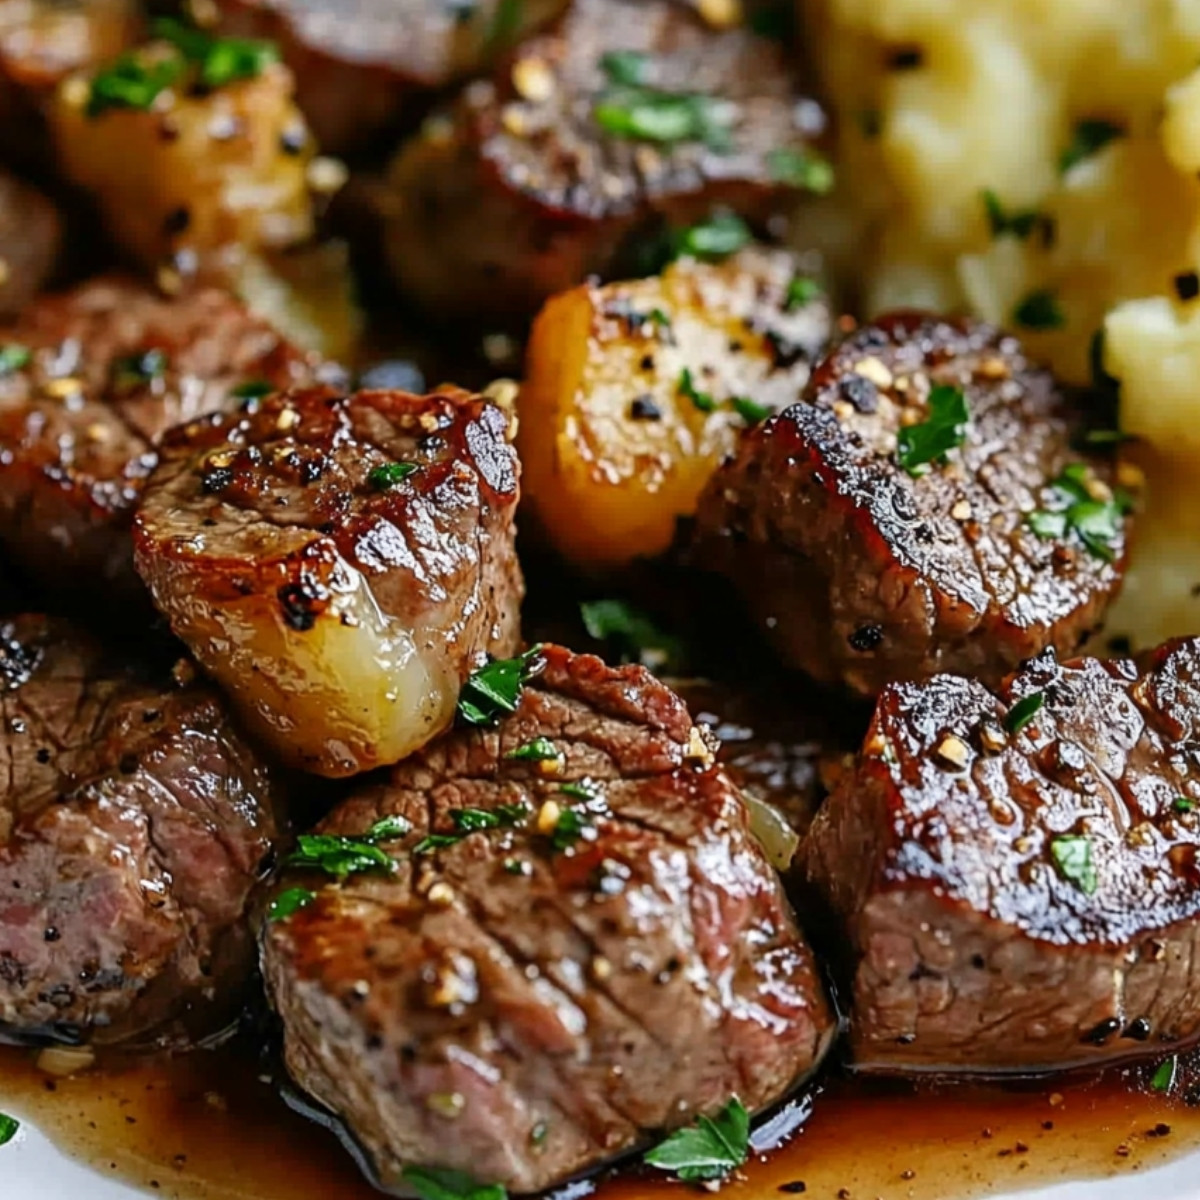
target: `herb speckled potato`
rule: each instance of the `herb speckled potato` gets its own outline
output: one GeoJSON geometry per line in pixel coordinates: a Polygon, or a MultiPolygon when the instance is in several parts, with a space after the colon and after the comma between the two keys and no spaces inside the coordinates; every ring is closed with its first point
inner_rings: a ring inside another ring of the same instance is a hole
{"type": "MultiPolygon", "coordinates": [[[[518,445],[524,468],[526,503],[537,526],[563,556],[586,569],[612,569],[665,552],[673,539],[677,518],[692,515],[704,484],[747,426],[795,401],[808,378],[810,362],[830,336],[830,309],[821,289],[794,254],[751,247],[718,264],[687,257],[667,267],[661,276],[610,285],[586,284],[550,299],[536,321],[529,344],[526,381],[520,396],[518,445]]],[[[693,239],[722,225],[694,227],[693,239]]]]}
{"type": "Polygon", "coordinates": [[[1200,580],[1200,543],[1181,514],[1200,508],[1200,322],[1195,315],[1200,249],[1200,4],[1149,0],[815,0],[801,5],[809,41],[839,120],[838,187],[828,202],[824,237],[855,252],[845,280],[868,312],[914,304],[949,312],[966,308],[1020,332],[1032,356],[1046,361],[1069,383],[1089,380],[1093,337],[1107,328],[1106,369],[1121,382],[1121,428],[1148,439],[1148,462],[1167,467],[1154,477],[1125,594],[1108,628],[1146,645],[1200,628],[1200,600],[1190,592],[1200,580]]]}

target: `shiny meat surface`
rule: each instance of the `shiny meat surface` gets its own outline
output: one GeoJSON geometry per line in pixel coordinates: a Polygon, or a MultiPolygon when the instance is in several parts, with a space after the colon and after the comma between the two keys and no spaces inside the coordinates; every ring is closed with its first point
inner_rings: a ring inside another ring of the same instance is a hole
{"type": "Polygon", "coordinates": [[[0,543],[31,579],[43,585],[55,603],[115,610],[143,592],[132,569],[129,532],[132,510],[156,459],[155,446],[165,429],[214,409],[240,406],[235,390],[248,382],[281,386],[315,379],[317,365],[226,294],[207,290],[169,301],[137,283],[113,277],[92,281],[64,294],[39,298],[15,323],[0,329],[0,346],[10,347],[0,378],[0,543]]]}
{"type": "Polygon", "coordinates": [[[501,657],[516,648],[523,585],[513,543],[519,464],[510,443],[507,418],[496,406],[453,388],[424,397],[393,391],[364,391],[348,396],[326,387],[268,396],[241,414],[222,414],[181,427],[169,434],[135,522],[135,565],[176,632],[236,701],[247,721],[286,761],[324,775],[347,775],[399,760],[451,724],[461,685],[489,652],[501,657]]]}
{"type": "Polygon", "coordinates": [[[527,40],[493,79],[468,86],[449,120],[428,122],[422,136],[402,151],[391,172],[392,195],[387,206],[387,242],[391,265],[399,284],[433,313],[510,324],[535,311],[548,296],[583,282],[590,274],[611,275],[623,245],[667,220],[686,226],[723,204],[761,221],[792,199],[805,182],[826,183],[809,144],[823,121],[817,106],[799,100],[780,46],[740,28],[713,31],[689,7],[667,0],[579,0],[553,32],[527,40]]]}
{"type": "Polygon", "coordinates": [[[857,764],[817,816],[804,852],[809,880],[831,907],[852,950],[853,1004],[850,1039],[856,1064],[871,1071],[1036,1072],[1162,1052],[1200,1035],[1200,992],[1192,966],[1200,947],[1199,843],[1200,793],[1195,782],[1200,741],[1200,641],[1187,639],[1161,648],[1142,672],[1129,661],[1076,660],[1060,664],[1048,650],[991,693],[976,681],[950,676],[884,690],[857,764]]]}
{"type": "Polygon", "coordinates": [[[1128,522],[1114,499],[1111,462],[1072,449],[1072,436],[1081,432],[1049,375],[1027,362],[1016,340],[980,323],[898,313],[857,331],[815,368],[801,403],[750,431],[734,459],[716,472],[699,504],[697,561],[723,570],[740,589],[749,608],[788,661],[824,681],[841,681],[857,692],[873,695],[889,681],[927,678],[940,671],[955,671],[992,682],[1047,646],[1072,652],[1097,628],[1124,575],[1128,522]],[[899,464],[898,437],[933,419],[933,388],[960,390],[969,415],[959,445],[948,450],[945,462],[919,463],[916,476],[899,464]],[[1113,529],[1102,545],[1089,545],[1066,522],[1057,536],[1040,536],[1029,523],[1034,512],[1063,509],[1070,499],[1059,489],[1064,471],[1079,473],[1071,488],[1087,493],[1088,520],[1107,517],[1113,529]]]}
{"type": "Polygon", "coordinates": [[[473,0],[459,4],[445,0],[217,0],[222,30],[277,40],[297,79],[298,100],[324,150],[340,153],[357,148],[394,123],[412,101],[420,104],[429,92],[478,70],[512,45],[513,40],[564,8],[566,0],[473,0]]]}
{"type": "Polygon", "coordinates": [[[57,209],[45,196],[13,175],[0,171],[0,318],[11,319],[18,315],[42,288],[56,265],[62,243],[62,225],[57,209]]]}
{"type": "Polygon", "coordinates": [[[175,1045],[187,1034],[207,1033],[236,1016],[252,959],[243,919],[251,890],[268,860],[276,833],[275,793],[262,765],[231,725],[221,699],[209,688],[180,686],[127,666],[129,655],[105,652],[63,623],[39,616],[19,616],[0,623],[0,704],[4,745],[3,800],[0,804],[0,1039],[175,1045]]]}
{"type": "Polygon", "coordinates": [[[383,817],[401,817],[412,832],[385,845],[395,871],[357,874],[341,885],[293,873],[286,882],[317,888],[312,904],[262,931],[262,964],[272,1002],[284,1019],[286,1064],[299,1085],[346,1122],[385,1186],[395,1187],[404,1164],[453,1167],[519,1192],[536,1191],[631,1150],[650,1136],[721,1108],[735,1092],[752,1111],[774,1101],[813,1070],[829,1044],[834,1024],[814,963],[776,878],[748,832],[746,808],[694,729],[683,702],[640,667],[608,668],[599,659],[551,647],[543,651],[544,668],[523,691],[516,713],[494,728],[455,732],[396,768],[389,780],[360,790],[320,828],[327,833],[361,835],[383,817]],[[553,744],[543,762],[521,757],[538,738],[553,744]],[[430,832],[447,844],[421,846],[430,832]]]}

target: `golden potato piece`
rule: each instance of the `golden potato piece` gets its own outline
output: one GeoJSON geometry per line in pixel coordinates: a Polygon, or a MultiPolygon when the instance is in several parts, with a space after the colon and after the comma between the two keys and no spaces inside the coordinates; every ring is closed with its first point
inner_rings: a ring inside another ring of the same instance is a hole
{"type": "Polygon", "coordinates": [[[604,286],[585,284],[550,300],[536,320],[528,347],[527,378],[520,397],[518,446],[524,467],[526,501],[540,530],[563,556],[586,569],[612,569],[667,550],[678,518],[692,515],[700,492],[720,460],[733,450],[743,427],[795,401],[830,330],[830,306],[799,260],[788,252],[749,247],[719,265],[683,258],[658,277],[604,286]]]}

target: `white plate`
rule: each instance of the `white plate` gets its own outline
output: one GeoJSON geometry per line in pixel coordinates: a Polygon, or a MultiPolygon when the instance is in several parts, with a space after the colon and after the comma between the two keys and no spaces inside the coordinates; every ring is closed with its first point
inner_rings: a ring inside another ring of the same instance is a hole
{"type": "MultiPolygon", "coordinates": [[[[0,1149],[0,1200],[144,1200],[151,1195],[170,1200],[170,1192],[143,1192],[104,1177],[62,1154],[30,1124],[24,1124],[13,1142],[0,1149]]],[[[1193,1154],[1166,1166],[1143,1173],[1129,1174],[1112,1180],[1072,1183],[1020,1194],[1023,1200],[1200,1200],[1200,1154],[1193,1154]]],[[[270,1197],[263,1200],[287,1200],[279,1197],[270,1197]]]]}

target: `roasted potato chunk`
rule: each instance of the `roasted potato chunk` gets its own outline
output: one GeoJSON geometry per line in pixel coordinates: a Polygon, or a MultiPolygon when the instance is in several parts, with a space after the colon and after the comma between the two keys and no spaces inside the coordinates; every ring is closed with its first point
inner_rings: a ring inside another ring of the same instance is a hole
{"type": "Polygon", "coordinates": [[[468,86],[450,119],[433,119],[394,163],[384,207],[389,264],[400,286],[432,313],[518,327],[550,296],[591,276],[620,277],[624,253],[644,234],[666,222],[689,225],[720,204],[762,223],[804,190],[824,191],[833,181],[829,166],[810,145],[823,120],[817,104],[800,100],[780,46],[741,27],[714,30],[689,7],[666,0],[579,0],[554,31],[527,40],[493,79],[468,86]]]}
{"type": "Polygon", "coordinates": [[[796,400],[808,377],[810,362],[830,336],[830,306],[802,262],[789,252],[750,247],[719,264],[685,258],[668,267],[661,276],[612,285],[585,284],[550,301],[535,322],[528,350],[527,378],[520,395],[518,444],[524,466],[526,501],[540,529],[562,555],[584,568],[614,568],[664,552],[672,541],[677,519],[693,514],[699,494],[719,462],[735,448],[742,428],[796,400]]]}
{"type": "Polygon", "coordinates": [[[175,39],[162,38],[142,46],[96,72],[71,78],[60,87],[50,117],[64,174],[95,197],[109,231],[124,251],[156,273],[166,290],[176,290],[188,276],[226,283],[247,256],[302,242],[313,235],[313,214],[306,173],[312,154],[312,141],[293,99],[293,78],[268,43],[218,41],[169,23],[164,28],[175,39]]]}
{"type": "Polygon", "coordinates": [[[169,433],[134,524],[135,564],[172,628],[239,706],[246,723],[290,763],[328,776],[343,776],[397,761],[444,731],[453,720],[461,686],[489,652],[501,657],[515,649],[523,585],[514,547],[513,517],[518,497],[518,461],[508,440],[509,420],[496,406],[453,388],[424,397],[381,389],[346,395],[329,388],[311,388],[270,395],[241,415],[218,414],[169,433]]]}
{"type": "Polygon", "coordinates": [[[444,0],[217,0],[222,30],[276,39],[297,79],[299,101],[321,145],[339,153],[361,146],[396,120],[409,100],[478,71],[521,36],[565,7],[568,0],[480,0],[470,3],[448,3],[444,0]]]}

